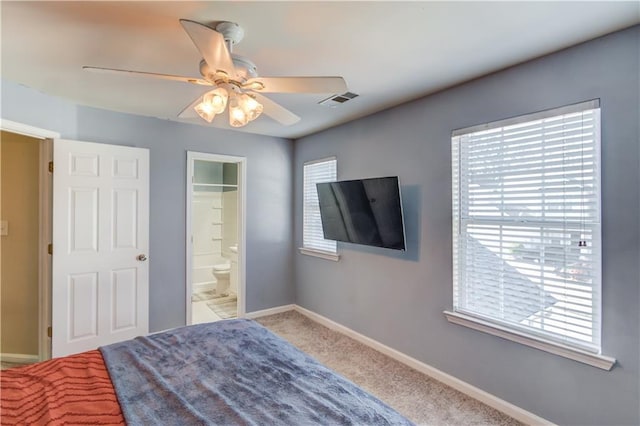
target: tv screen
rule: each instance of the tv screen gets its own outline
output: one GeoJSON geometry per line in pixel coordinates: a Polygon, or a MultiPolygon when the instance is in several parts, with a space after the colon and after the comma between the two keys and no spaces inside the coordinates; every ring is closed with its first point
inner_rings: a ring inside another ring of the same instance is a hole
{"type": "Polygon", "coordinates": [[[400,250],[405,250],[405,240],[400,191],[398,177],[382,177],[365,179],[322,183],[318,183],[317,187],[322,225],[325,239],[333,240],[400,250]]]}

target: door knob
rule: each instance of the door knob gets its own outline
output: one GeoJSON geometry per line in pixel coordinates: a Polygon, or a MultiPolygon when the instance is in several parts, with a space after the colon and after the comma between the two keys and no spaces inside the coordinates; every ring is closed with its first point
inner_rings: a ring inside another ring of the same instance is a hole
{"type": "Polygon", "coordinates": [[[144,254],[140,254],[136,257],[138,261],[145,261],[147,260],[147,256],[144,254]]]}

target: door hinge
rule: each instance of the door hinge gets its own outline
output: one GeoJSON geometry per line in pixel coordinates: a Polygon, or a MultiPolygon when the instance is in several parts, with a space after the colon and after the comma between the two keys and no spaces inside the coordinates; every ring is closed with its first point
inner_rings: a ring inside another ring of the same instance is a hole
{"type": "Polygon", "coordinates": [[[53,161],[50,161],[48,164],[48,169],[50,173],[53,173],[54,169],[54,166],[53,161]]]}
{"type": "Polygon", "coordinates": [[[52,255],[53,250],[53,246],[50,242],[50,244],[48,244],[47,250],[49,255],[52,255]]]}
{"type": "Polygon", "coordinates": [[[51,338],[52,336],[52,328],[50,325],[47,329],[47,336],[51,338]]]}

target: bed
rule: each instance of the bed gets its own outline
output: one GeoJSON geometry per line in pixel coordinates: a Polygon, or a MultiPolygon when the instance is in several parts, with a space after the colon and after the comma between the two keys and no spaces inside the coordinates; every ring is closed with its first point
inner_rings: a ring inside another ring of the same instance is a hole
{"type": "Polygon", "coordinates": [[[3,371],[0,376],[0,420],[2,424],[114,424],[147,425],[152,424],[185,425],[197,424],[210,425],[304,425],[308,424],[395,425],[410,425],[410,421],[376,398],[303,353],[256,322],[248,319],[237,319],[183,327],[102,347],[97,350],[3,371]]]}

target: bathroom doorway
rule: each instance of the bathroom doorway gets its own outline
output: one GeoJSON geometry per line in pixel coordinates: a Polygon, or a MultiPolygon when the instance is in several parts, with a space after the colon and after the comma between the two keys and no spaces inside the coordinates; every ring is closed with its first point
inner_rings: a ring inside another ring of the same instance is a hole
{"type": "Polygon", "coordinates": [[[244,316],[245,270],[245,202],[246,158],[194,152],[187,152],[187,265],[186,270],[187,324],[196,324],[240,317],[244,316]]]}

